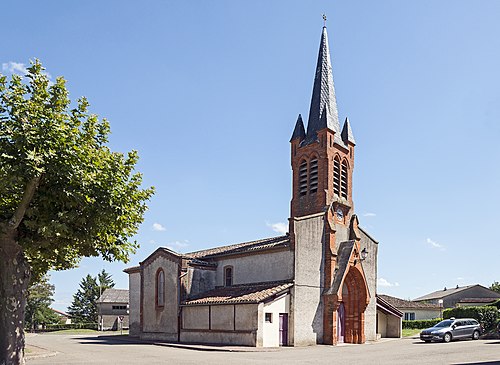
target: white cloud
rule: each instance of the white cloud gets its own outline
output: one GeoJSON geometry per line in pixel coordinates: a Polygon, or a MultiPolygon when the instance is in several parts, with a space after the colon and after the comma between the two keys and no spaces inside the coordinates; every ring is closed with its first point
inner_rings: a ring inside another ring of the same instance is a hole
{"type": "Polygon", "coordinates": [[[180,250],[188,246],[189,246],[188,240],[183,240],[185,241],[175,241],[167,244],[167,248],[168,248],[175,251],[176,250],[180,250]]]}
{"type": "Polygon", "coordinates": [[[376,213],[368,212],[366,213],[364,213],[363,216],[366,217],[375,217],[376,215],[376,213]]]}
{"type": "Polygon", "coordinates": [[[399,283],[397,282],[391,283],[385,279],[383,278],[378,278],[377,283],[378,286],[381,287],[399,287],[399,283]]]}
{"type": "Polygon", "coordinates": [[[156,231],[164,231],[167,229],[159,223],[154,223],[153,226],[153,230],[156,231]]]}
{"type": "MultiPolygon", "coordinates": [[[[15,74],[26,75],[28,72],[26,64],[11,61],[6,63],[2,63],[2,71],[11,73],[12,74],[17,73],[15,74]]],[[[48,72],[44,71],[41,73],[45,75],[50,79],[53,77],[48,72]]]]}
{"type": "Polygon", "coordinates": [[[427,237],[426,242],[431,245],[431,247],[438,249],[442,251],[446,250],[444,249],[446,248],[442,245],[436,242],[429,238],[428,239],[427,237]]]}
{"type": "Polygon", "coordinates": [[[24,63],[20,63],[9,61],[11,62],[6,63],[2,63],[2,69],[4,72],[7,71],[11,73],[16,73],[24,75],[28,72],[25,64],[24,63]]]}
{"type": "Polygon", "coordinates": [[[288,230],[288,224],[281,222],[276,223],[272,223],[266,222],[266,225],[272,229],[273,231],[281,234],[285,234],[288,230]]]}

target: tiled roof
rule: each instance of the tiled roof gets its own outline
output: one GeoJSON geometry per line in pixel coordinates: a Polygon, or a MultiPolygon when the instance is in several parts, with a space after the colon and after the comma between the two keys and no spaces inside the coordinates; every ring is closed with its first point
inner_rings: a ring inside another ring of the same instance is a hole
{"type": "Polygon", "coordinates": [[[252,252],[266,249],[282,247],[288,247],[290,242],[289,235],[269,238],[253,241],[218,247],[194,252],[188,253],[184,255],[186,258],[199,259],[204,259],[218,256],[252,252]]]}
{"type": "Polygon", "coordinates": [[[402,318],[403,314],[400,310],[393,305],[387,301],[383,299],[381,295],[376,294],[376,304],[377,310],[381,310],[383,313],[395,316],[401,318],[402,318]]]}
{"type": "Polygon", "coordinates": [[[396,297],[388,296],[390,295],[377,294],[378,298],[379,297],[391,305],[395,307],[400,310],[403,309],[440,309],[439,305],[425,303],[421,302],[416,302],[408,300],[401,299],[396,297]]]}
{"type": "Polygon", "coordinates": [[[451,288],[446,288],[443,290],[439,290],[420,297],[419,297],[413,300],[415,301],[423,301],[428,300],[441,299],[448,296],[473,287],[477,285],[479,284],[474,285],[470,285],[461,287],[451,288]]]}
{"type": "Polygon", "coordinates": [[[123,289],[118,289],[111,288],[107,289],[103,292],[98,300],[98,303],[128,303],[129,301],[129,290],[123,289]]]}
{"type": "Polygon", "coordinates": [[[236,285],[225,287],[220,287],[203,293],[195,297],[184,302],[183,305],[195,305],[218,304],[230,304],[253,303],[259,303],[273,296],[281,293],[293,286],[293,283],[286,281],[275,281],[273,282],[266,282],[236,285]]]}

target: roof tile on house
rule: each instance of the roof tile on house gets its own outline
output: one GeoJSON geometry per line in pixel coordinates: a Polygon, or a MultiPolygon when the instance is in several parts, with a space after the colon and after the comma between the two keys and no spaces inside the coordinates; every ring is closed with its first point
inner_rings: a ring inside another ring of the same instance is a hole
{"type": "Polygon", "coordinates": [[[128,303],[129,301],[129,290],[124,289],[120,289],[108,288],[103,292],[98,300],[98,303],[128,303]]]}
{"type": "Polygon", "coordinates": [[[377,294],[378,298],[379,297],[394,307],[400,310],[403,309],[440,309],[439,305],[420,302],[416,302],[408,300],[406,300],[391,296],[382,294],[377,294]]]}
{"type": "Polygon", "coordinates": [[[275,281],[273,282],[268,282],[245,284],[223,287],[219,287],[201,294],[184,302],[183,305],[196,305],[219,304],[231,304],[254,303],[258,303],[281,293],[293,286],[293,283],[289,281],[275,281]]]}
{"type": "Polygon", "coordinates": [[[473,285],[471,285],[453,288],[446,288],[443,290],[439,290],[420,297],[419,297],[413,300],[415,301],[421,301],[430,300],[441,299],[445,297],[473,287],[479,285],[477,284],[473,285]]]}
{"type": "Polygon", "coordinates": [[[490,303],[494,302],[498,300],[498,298],[461,298],[458,303],[490,303]]]}
{"type": "Polygon", "coordinates": [[[204,258],[204,259],[218,256],[253,252],[273,248],[288,247],[290,243],[290,239],[288,235],[269,238],[253,241],[218,247],[194,252],[188,253],[184,255],[187,258],[199,259],[204,258]]]}

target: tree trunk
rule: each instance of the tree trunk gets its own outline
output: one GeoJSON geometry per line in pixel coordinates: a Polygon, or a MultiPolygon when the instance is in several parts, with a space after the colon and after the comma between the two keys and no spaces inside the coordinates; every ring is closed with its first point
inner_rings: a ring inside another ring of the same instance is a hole
{"type": "Polygon", "coordinates": [[[6,229],[0,225],[0,241],[0,365],[15,365],[24,364],[24,351],[25,339],[23,326],[26,301],[26,297],[30,276],[30,268],[28,263],[24,257],[21,246],[16,242],[17,230],[6,229]]]}

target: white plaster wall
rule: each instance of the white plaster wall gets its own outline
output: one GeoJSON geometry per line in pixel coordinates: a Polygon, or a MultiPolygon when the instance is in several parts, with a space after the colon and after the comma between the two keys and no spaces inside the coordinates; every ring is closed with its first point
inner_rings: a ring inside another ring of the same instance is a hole
{"type": "Polygon", "coordinates": [[[178,314],[179,292],[178,284],[179,264],[165,256],[159,255],[154,260],[143,267],[143,301],[142,305],[143,321],[143,325],[141,337],[148,338],[159,338],[167,340],[177,340],[178,314]],[[164,307],[156,307],[156,273],[159,268],[163,268],[165,275],[165,303],[164,307]],[[146,335],[146,333],[162,334],[162,336],[146,335]]]}
{"type": "Polygon", "coordinates": [[[232,258],[228,257],[218,260],[216,279],[216,285],[220,286],[224,286],[224,267],[229,265],[233,267],[233,285],[257,282],[277,281],[293,279],[293,252],[289,250],[285,251],[281,251],[268,253],[262,253],[251,255],[236,257],[232,258]]]}
{"type": "Polygon", "coordinates": [[[130,336],[138,336],[140,333],[140,287],[141,289],[140,280],[140,271],[129,274],[129,332],[130,336]]]}
{"type": "Polygon", "coordinates": [[[209,306],[192,306],[190,307],[182,307],[182,329],[198,329],[209,330],[209,306]]]}
{"type": "Polygon", "coordinates": [[[295,283],[292,289],[289,328],[289,343],[295,346],[306,346],[321,343],[323,338],[323,308],[322,297],[324,277],[324,214],[299,218],[295,218],[294,224],[295,238],[295,283]]]}
{"type": "Polygon", "coordinates": [[[261,325],[263,330],[263,347],[279,347],[279,313],[289,313],[290,300],[290,296],[289,294],[269,303],[264,304],[263,309],[262,321],[261,325]],[[270,323],[265,322],[265,313],[272,313],[272,322],[270,323]]]}
{"type": "Polygon", "coordinates": [[[401,311],[406,312],[414,312],[415,314],[415,319],[418,320],[432,319],[439,318],[441,314],[440,310],[438,309],[434,310],[430,309],[422,310],[424,309],[406,309],[401,311]]]}
{"type": "Polygon", "coordinates": [[[383,338],[387,337],[387,315],[379,311],[377,313],[378,329],[377,333],[381,335],[379,336],[383,338]]]}
{"type": "Polygon", "coordinates": [[[368,341],[374,341],[377,339],[376,334],[377,314],[376,303],[377,281],[377,271],[378,249],[378,243],[375,242],[362,231],[360,231],[361,235],[360,248],[362,250],[366,248],[368,252],[366,259],[362,261],[362,265],[366,280],[370,296],[370,301],[365,311],[365,339],[368,341]]]}

